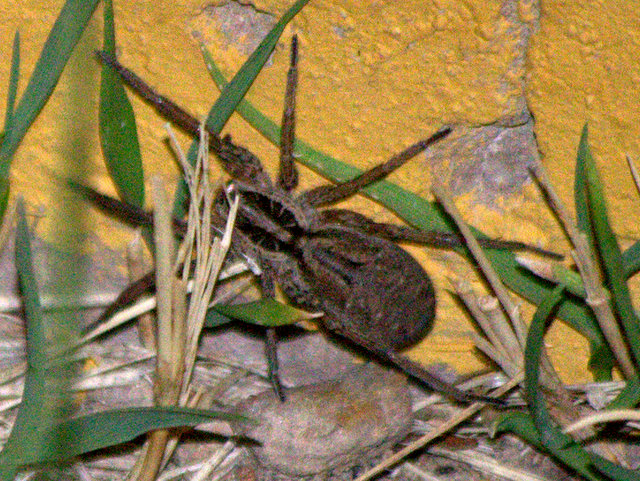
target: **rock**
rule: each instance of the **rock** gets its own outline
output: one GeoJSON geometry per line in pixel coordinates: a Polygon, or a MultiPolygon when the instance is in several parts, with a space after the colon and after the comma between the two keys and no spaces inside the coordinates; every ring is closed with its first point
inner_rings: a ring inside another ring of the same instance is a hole
{"type": "Polygon", "coordinates": [[[361,466],[405,437],[409,431],[412,423],[411,401],[406,378],[397,372],[370,363],[356,366],[342,378],[292,389],[286,391],[287,401],[281,404],[271,389],[249,399],[237,407],[239,413],[258,421],[257,425],[245,423],[235,425],[234,430],[260,443],[250,448],[264,468],[292,476],[308,476],[330,471],[348,469],[361,466]]]}

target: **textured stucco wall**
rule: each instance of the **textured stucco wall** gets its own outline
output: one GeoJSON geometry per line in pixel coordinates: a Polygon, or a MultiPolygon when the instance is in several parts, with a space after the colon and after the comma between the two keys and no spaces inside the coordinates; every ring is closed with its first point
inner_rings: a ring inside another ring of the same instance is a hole
{"type": "MultiPolygon", "coordinates": [[[[564,201],[571,203],[572,172],[579,132],[585,120],[590,122],[592,145],[609,192],[615,228],[624,238],[639,237],[634,219],[639,214],[637,198],[623,161],[625,152],[640,159],[637,103],[640,6],[630,2],[551,2],[495,0],[437,1],[312,0],[287,30],[272,60],[248,95],[252,102],[273,118],[279,119],[287,58],[287,42],[294,31],[301,39],[301,76],[298,105],[298,136],[328,153],[361,167],[372,166],[445,123],[460,124],[455,140],[429,157],[421,156],[392,177],[393,181],[427,197],[433,177],[449,182],[468,221],[489,234],[553,246],[564,245],[554,222],[523,172],[538,149],[564,201]]],[[[247,7],[219,8],[223,2],[157,0],[115,3],[119,57],[161,91],[202,117],[217,94],[209,81],[198,52],[196,38],[203,39],[224,69],[231,74],[244,61],[252,43],[291,2],[257,0],[247,7]],[[246,15],[239,25],[238,14],[246,15]]],[[[38,222],[38,234],[46,238],[49,227],[46,214],[51,205],[46,169],[64,156],[62,119],[69,99],[69,78],[67,74],[17,153],[12,174],[13,192],[25,195],[33,208],[44,207],[44,217],[38,222]]],[[[443,360],[466,370],[480,365],[471,349],[468,321],[447,292],[446,276],[464,270],[464,262],[448,252],[409,248],[434,277],[439,289],[440,314],[435,334],[413,353],[428,362],[443,360]]],[[[0,0],[0,34],[0,92],[6,92],[12,35],[18,27],[22,36],[22,88],[62,3],[58,0],[26,0],[17,8],[14,1],[0,0]]],[[[146,172],[174,178],[173,160],[164,143],[163,121],[134,97],[146,172]]],[[[270,166],[275,162],[277,150],[235,118],[227,127],[236,140],[258,153],[270,166]]],[[[95,169],[92,179],[104,190],[110,189],[100,157],[95,124],[86,127],[95,169]]],[[[567,329],[558,329],[549,339],[560,357],[571,351],[571,359],[583,362],[567,344],[584,347],[567,329]]],[[[347,205],[383,221],[393,218],[374,203],[358,198],[347,205]]],[[[105,229],[115,223],[100,218],[100,233],[110,247],[122,247],[122,237],[105,229]]],[[[94,39],[86,41],[85,54],[100,44],[101,9],[93,21],[94,39]]],[[[84,112],[95,119],[96,100],[87,92],[84,112]]],[[[322,180],[304,170],[303,184],[317,184],[322,180]]],[[[85,86],[97,83],[97,71],[87,72],[85,86]]]]}

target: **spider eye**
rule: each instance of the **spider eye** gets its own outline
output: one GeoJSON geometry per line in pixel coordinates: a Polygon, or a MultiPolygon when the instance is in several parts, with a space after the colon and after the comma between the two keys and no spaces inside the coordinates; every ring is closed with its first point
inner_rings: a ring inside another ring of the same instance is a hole
{"type": "Polygon", "coordinates": [[[265,195],[259,192],[242,190],[241,192],[243,203],[247,208],[258,211],[273,223],[288,231],[296,231],[300,227],[295,214],[292,209],[282,201],[271,196],[265,195]]]}

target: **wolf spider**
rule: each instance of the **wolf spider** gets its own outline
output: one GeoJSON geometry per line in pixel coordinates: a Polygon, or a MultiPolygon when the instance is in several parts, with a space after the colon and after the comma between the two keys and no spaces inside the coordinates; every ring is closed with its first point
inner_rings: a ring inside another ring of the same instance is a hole
{"type": "MultiPolygon", "coordinates": [[[[406,226],[377,223],[358,213],[342,209],[318,209],[354,195],[364,187],[385,177],[413,157],[450,133],[450,127],[444,127],[425,140],[418,142],[381,164],[348,181],[295,193],[299,175],[294,164],[295,97],[297,85],[297,38],[293,36],[283,112],[279,168],[275,184],[268,176],[258,158],[248,150],[233,143],[229,135],[222,138],[209,131],[210,148],[220,160],[223,168],[232,178],[229,184],[240,196],[241,200],[233,235],[234,248],[256,259],[261,268],[260,285],[265,296],[274,297],[276,282],[292,302],[304,308],[324,311],[323,324],[328,330],[369,351],[375,356],[392,364],[443,394],[462,402],[481,400],[499,404],[497,400],[462,391],[446,383],[398,353],[401,349],[421,340],[431,329],[435,314],[435,294],[430,278],[419,264],[395,243],[402,240],[442,247],[460,246],[463,242],[459,236],[434,232],[426,232],[406,226]]],[[[199,121],[168,99],[154,92],[143,80],[105,53],[98,52],[100,59],[118,72],[124,81],[163,115],[193,136],[198,136],[199,121]]],[[[83,193],[110,211],[122,213],[135,223],[149,223],[149,214],[86,188],[83,193]]],[[[278,378],[275,330],[271,327],[267,332],[267,351],[271,381],[278,396],[284,401],[284,394],[278,378]]],[[[151,275],[127,289],[107,312],[112,313],[120,303],[154,281],[151,275]]],[[[480,239],[482,245],[497,248],[541,250],[516,242],[480,239]]],[[[221,221],[227,214],[225,195],[218,195],[217,215],[221,221]]]]}

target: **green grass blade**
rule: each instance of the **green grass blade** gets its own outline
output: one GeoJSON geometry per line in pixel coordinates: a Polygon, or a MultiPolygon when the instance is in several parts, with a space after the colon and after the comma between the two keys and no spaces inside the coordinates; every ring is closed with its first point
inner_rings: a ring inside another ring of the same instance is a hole
{"type": "Polygon", "coordinates": [[[7,103],[5,117],[4,130],[6,131],[11,130],[11,126],[13,118],[19,78],[20,58],[20,40],[19,31],[15,32],[12,50],[12,57],[11,61],[9,83],[7,97],[7,103]]]}
{"type": "Polygon", "coordinates": [[[563,285],[568,292],[582,299],[586,299],[587,295],[580,274],[574,270],[565,267],[559,264],[553,264],[552,267],[555,278],[563,285]]]}
{"type": "Polygon", "coordinates": [[[189,427],[215,420],[226,420],[230,421],[239,420],[252,422],[245,417],[222,411],[206,410],[178,407],[139,407],[113,410],[79,417],[62,422],[58,428],[77,433],[75,443],[65,446],[57,451],[46,449],[38,452],[34,457],[33,453],[24,453],[20,460],[21,464],[43,463],[68,459],[82,454],[128,442],[144,434],[154,430],[181,427],[189,427]]]}
{"type": "MultiPolygon", "coordinates": [[[[437,205],[386,181],[381,181],[364,189],[364,194],[378,201],[409,223],[424,230],[438,230],[446,232],[454,232],[453,227],[437,205]]],[[[512,290],[535,304],[539,304],[553,289],[553,285],[536,277],[519,266],[511,252],[488,249],[486,252],[503,281],[512,290]]],[[[333,158],[315,149],[301,140],[296,140],[296,160],[336,183],[347,180],[362,172],[348,164],[333,158]]],[[[590,309],[577,299],[567,295],[559,310],[559,315],[577,330],[585,335],[589,341],[592,352],[604,353],[609,351],[590,309]]],[[[277,124],[265,116],[245,99],[238,104],[236,111],[254,128],[276,145],[280,138],[280,130],[277,124]]],[[[224,88],[226,80],[205,47],[200,47],[206,65],[213,80],[219,88],[224,88]]],[[[613,357],[609,354],[608,358],[601,356],[600,371],[610,370],[613,365],[613,357]]]]}
{"type": "MultiPolygon", "coordinates": [[[[499,266],[498,272],[507,287],[521,295],[534,304],[538,305],[553,291],[554,285],[539,279],[532,274],[521,269],[516,262],[512,253],[504,251],[487,251],[487,255],[494,265],[499,266]]],[[[559,307],[558,314],[592,343],[592,350],[602,344],[606,345],[590,309],[578,298],[565,294],[559,307]]]]}
{"type": "Polygon", "coordinates": [[[313,314],[296,308],[288,304],[283,304],[274,299],[266,298],[260,300],[242,304],[226,305],[217,305],[212,308],[218,313],[228,318],[237,319],[251,324],[269,327],[274,327],[294,324],[299,321],[315,317],[313,314]]]}
{"type": "MultiPolygon", "coordinates": [[[[1,135],[0,140],[0,145],[3,145],[6,138],[6,132],[13,130],[13,123],[15,103],[17,92],[19,77],[20,55],[20,41],[19,32],[16,31],[13,44],[9,83],[7,95],[7,102],[5,116],[4,130],[1,135]]],[[[0,221],[4,216],[6,210],[9,197],[9,183],[8,176],[0,176],[0,221]]]]}
{"type": "Polygon", "coordinates": [[[284,14],[272,28],[234,77],[222,90],[206,121],[206,125],[212,130],[220,132],[234,111],[237,105],[245,96],[249,88],[269,58],[286,26],[310,0],[297,0],[284,14]]]}
{"type": "Polygon", "coordinates": [[[590,354],[588,362],[588,367],[592,374],[596,382],[612,381],[612,371],[615,366],[615,360],[611,351],[607,343],[604,342],[599,344],[590,343],[590,354]]]}
{"type": "Polygon", "coordinates": [[[602,458],[585,450],[569,436],[563,433],[551,418],[545,405],[539,382],[539,367],[547,324],[562,299],[562,293],[563,287],[559,286],[540,304],[531,322],[525,348],[525,395],[531,414],[533,424],[537,432],[537,442],[547,449],[550,453],[587,478],[592,479],[640,480],[638,474],[609,462],[602,458]],[[593,470],[593,465],[598,466],[604,477],[593,470]]]}
{"type": "Polygon", "coordinates": [[[7,195],[8,187],[8,181],[11,159],[22,139],[50,96],[60,77],[61,73],[93,12],[99,0],[67,0],[64,5],[52,29],[37,61],[33,73],[15,110],[11,124],[11,129],[6,132],[4,140],[0,149],[0,198],[7,195]]]}
{"type": "Polygon", "coordinates": [[[42,428],[50,427],[53,420],[49,405],[44,401],[47,397],[47,357],[46,352],[48,344],[46,333],[46,328],[33,267],[30,243],[23,201],[18,201],[18,220],[16,234],[15,259],[23,301],[26,326],[27,369],[22,402],[15,422],[8,440],[0,457],[0,478],[4,480],[13,479],[16,471],[22,464],[21,459],[24,452],[36,456],[44,447],[45,441],[42,428]]]}
{"type": "Polygon", "coordinates": [[[640,241],[634,242],[634,244],[624,251],[623,256],[625,278],[629,278],[640,270],[640,241]]]}
{"type": "MultiPolygon", "coordinates": [[[[210,110],[206,122],[207,128],[219,134],[239,103],[243,98],[268,59],[276,45],[286,26],[310,0],[297,0],[284,14],[269,32],[232,79],[222,90],[220,95],[210,110]]],[[[179,184],[175,194],[173,214],[181,219],[185,214],[185,204],[187,197],[187,188],[183,179],[179,184]]],[[[191,163],[195,163],[197,148],[193,143],[189,150],[187,157],[191,163]]]]}
{"type": "Polygon", "coordinates": [[[525,395],[537,433],[539,443],[553,455],[562,460],[578,472],[589,479],[603,479],[591,470],[592,456],[581,448],[571,437],[563,433],[560,429],[552,420],[546,408],[539,381],[539,367],[544,341],[544,335],[548,321],[553,315],[562,299],[563,288],[559,286],[540,304],[534,316],[530,326],[525,349],[525,395]]]}
{"type": "Polygon", "coordinates": [[[609,222],[601,181],[593,158],[588,145],[588,129],[585,124],[581,137],[576,164],[576,186],[581,192],[576,194],[576,201],[580,200],[584,204],[581,209],[581,228],[589,228],[592,233],[592,244],[598,257],[601,261],[602,267],[617,315],[621,322],[625,332],[628,344],[632,352],[637,367],[640,363],[640,322],[633,307],[625,275],[625,264],[623,260],[621,251],[609,222]]]}
{"type": "MultiPolygon", "coordinates": [[[[108,170],[120,196],[124,201],[140,207],[144,206],[144,179],[142,161],[134,113],[119,76],[113,69],[103,64],[101,74],[99,117],[100,135],[102,149],[108,170]]],[[[103,50],[115,57],[115,36],[112,0],[105,0],[104,5],[104,31],[103,50]]]]}
{"type": "Polygon", "coordinates": [[[539,365],[544,343],[544,334],[549,320],[562,299],[563,287],[556,287],[552,293],[538,307],[529,328],[525,350],[525,395],[543,446],[553,452],[559,449],[563,449],[572,443],[572,439],[561,432],[557,426],[553,423],[545,406],[541,388],[539,382],[539,365]]]}
{"type": "MultiPolygon", "coordinates": [[[[565,292],[557,312],[558,316],[564,320],[586,338],[589,343],[590,353],[589,367],[596,380],[610,380],[611,372],[615,364],[615,360],[611,351],[598,326],[591,310],[582,300],[565,292]]],[[[513,254],[506,251],[486,251],[487,255],[494,265],[499,265],[498,271],[502,280],[508,288],[517,293],[536,305],[540,305],[553,290],[553,285],[537,278],[529,272],[521,269],[515,261],[513,254]]]]}
{"type": "Polygon", "coordinates": [[[591,245],[593,245],[593,228],[587,207],[588,203],[587,188],[587,182],[586,173],[584,169],[585,164],[584,159],[590,156],[587,142],[588,134],[588,125],[585,124],[582,131],[578,149],[574,183],[574,197],[577,219],[578,228],[586,235],[591,245]]]}
{"type": "Polygon", "coordinates": [[[220,313],[213,307],[212,307],[207,310],[204,322],[204,328],[209,329],[214,329],[221,326],[235,321],[231,318],[220,313]]]}
{"type": "Polygon", "coordinates": [[[33,260],[24,205],[21,200],[18,206],[18,222],[16,230],[16,252],[15,259],[24,305],[24,312],[27,323],[27,338],[26,349],[29,368],[37,370],[46,365],[47,361],[46,351],[48,343],[45,331],[44,319],[35,274],[33,270],[33,260]]]}
{"type": "Polygon", "coordinates": [[[46,444],[46,440],[39,428],[39,421],[48,419],[48,415],[42,401],[47,391],[45,374],[43,370],[36,371],[28,370],[25,375],[22,403],[19,407],[18,413],[9,437],[0,455],[0,480],[9,481],[14,479],[17,472],[24,463],[22,462],[25,457],[37,458],[46,444]]]}
{"type": "Polygon", "coordinates": [[[612,479],[618,481],[640,481],[640,476],[637,472],[625,468],[612,462],[605,458],[591,454],[591,460],[593,467],[603,474],[609,479],[612,479]]]}
{"type": "Polygon", "coordinates": [[[492,427],[492,437],[499,433],[511,432],[521,437],[531,444],[541,449],[543,449],[542,443],[538,432],[529,413],[515,411],[499,415],[492,427]]]}
{"type": "MultiPolygon", "coordinates": [[[[520,437],[542,451],[546,451],[532,418],[529,414],[515,412],[517,413],[510,413],[500,417],[494,428],[496,433],[506,432],[510,432],[520,437]]],[[[612,478],[602,476],[591,469],[592,460],[586,452],[577,445],[573,444],[565,448],[559,449],[551,453],[566,465],[572,468],[579,473],[586,479],[592,481],[606,481],[612,478]]]]}

